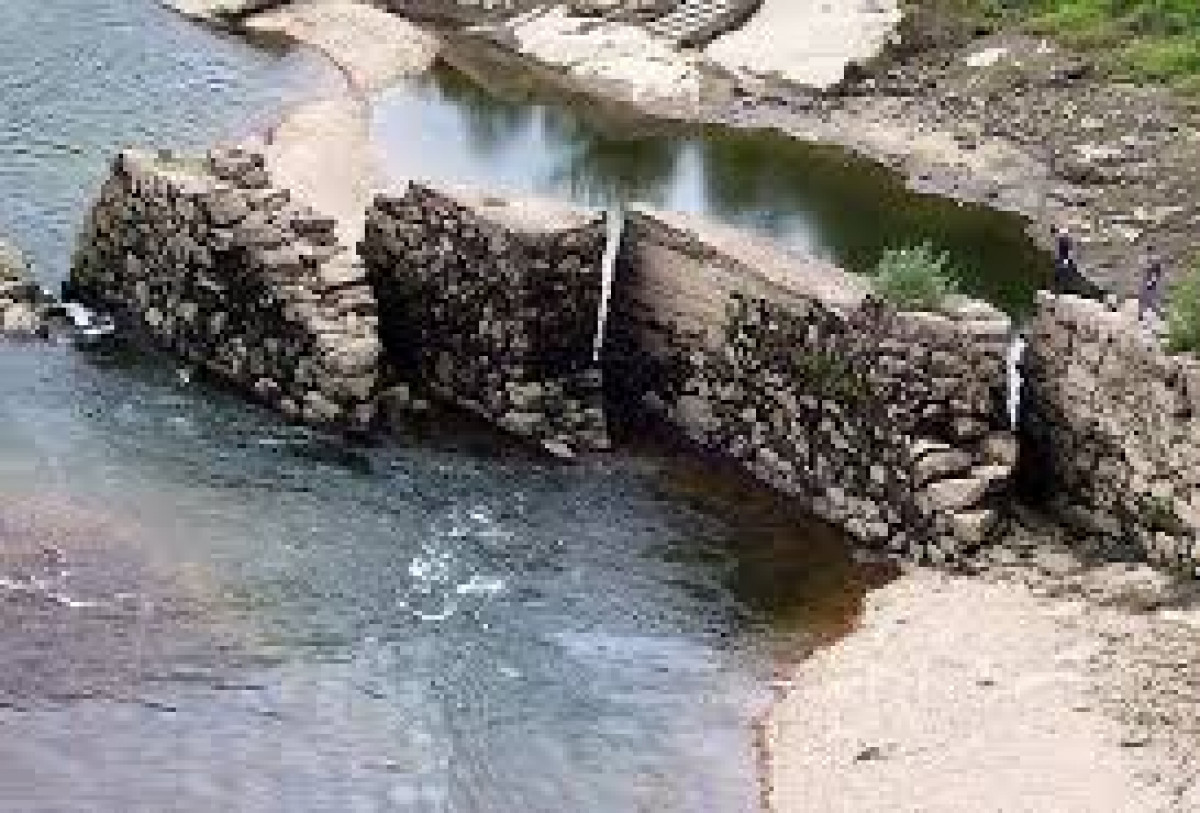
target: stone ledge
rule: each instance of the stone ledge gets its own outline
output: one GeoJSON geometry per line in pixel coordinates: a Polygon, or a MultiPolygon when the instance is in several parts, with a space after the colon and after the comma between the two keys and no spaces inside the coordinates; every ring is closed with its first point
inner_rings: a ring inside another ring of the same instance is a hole
{"type": "Polygon", "coordinates": [[[1073,296],[1041,293],[1030,332],[1025,365],[1026,382],[1021,431],[1031,462],[1022,473],[1030,491],[1053,494],[1052,504],[1065,519],[1105,543],[1114,556],[1126,556],[1131,549],[1150,562],[1194,575],[1200,573],[1200,361],[1190,356],[1167,354],[1158,337],[1138,321],[1135,302],[1114,310],[1102,303],[1073,296]]]}
{"type": "Polygon", "coordinates": [[[69,290],[88,306],[111,313],[125,333],[138,336],[201,367],[274,407],[287,417],[318,425],[350,429],[364,429],[372,419],[378,355],[375,303],[350,248],[338,243],[335,221],[292,201],[289,191],[272,187],[262,155],[240,150],[216,150],[203,157],[124,151],[117,159],[84,226],[72,266],[69,290]]]}
{"type": "Polygon", "coordinates": [[[535,442],[560,457],[609,448],[602,398],[600,371],[594,357],[603,276],[602,265],[607,233],[604,213],[537,198],[499,196],[466,188],[411,184],[402,195],[379,195],[367,216],[367,228],[360,248],[381,306],[381,337],[399,379],[483,416],[502,429],[535,442]]]}
{"type": "Polygon", "coordinates": [[[608,336],[603,351],[610,405],[622,414],[641,414],[675,429],[701,448],[734,460],[769,485],[801,498],[812,510],[864,543],[928,562],[946,563],[985,543],[1000,525],[1015,452],[1002,401],[1007,388],[1007,318],[986,304],[960,300],[949,303],[944,314],[897,313],[872,296],[867,281],[814,258],[788,253],[762,240],[700,218],[640,208],[630,212],[613,287],[608,336]],[[933,466],[932,448],[950,454],[953,465],[933,466]]]}

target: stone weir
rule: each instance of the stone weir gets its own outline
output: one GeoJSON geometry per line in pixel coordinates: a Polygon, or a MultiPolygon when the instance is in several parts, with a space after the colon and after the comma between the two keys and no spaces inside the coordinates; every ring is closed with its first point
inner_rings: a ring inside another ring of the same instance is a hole
{"type": "Polygon", "coordinates": [[[293,202],[288,191],[272,187],[261,156],[236,150],[212,151],[203,160],[128,151],[118,157],[85,224],[67,287],[70,294],[91,307],[110,313],[121,327],[251,393],[289,417],[332,428],[365,428],[372,418],[379,352],[375,299],[353,250],[337,241],[334,221],[293,202]]]}
{"type": "Polygon", "coordinates": [[[1164,351],[1160,340],[1139,323],[1134,301],[1117,311],[1101,303],[1071,296],[1055,296],[1042,292],[1039,297],[1026,351],[1022,427],[1028,459],[1021,467],[1031,491],[1049,499],[1065,518],[1108,545],[1104,552],[1144,560],[1193,575],[1200,573],[1200,360],[1164,351]]]}
{"type": "Polygon", "coordinates": [[[641,209],[630,212],[613,288],[603,363],[612,407],[663,421],[703,448],[732,459],[769,485],[803,498],[816,514],[842,527],[861,542],[927,562],[944,563],[987,541],[997,529],[1002,496],[1009,485],[1018,450],[1006,414],[1008,318],[988,305],[963,300],[943,313],[899,313],[873,298],[865,281],[819,261],[792,256],[742,233],[693,218],[641,209]]]}
{"type": "Polygon", "coordinates": [[[396,376],[481,415],[514,434],[537,441],[560,456],[608,448],[600,370],[595,352],[607,231],[604,213],[539,199],[492,196],[466,189],[432,188],[412,183],[401,196],[379,195],[369,211],[360,250],[380,305],[381,338],[396,376]]]}

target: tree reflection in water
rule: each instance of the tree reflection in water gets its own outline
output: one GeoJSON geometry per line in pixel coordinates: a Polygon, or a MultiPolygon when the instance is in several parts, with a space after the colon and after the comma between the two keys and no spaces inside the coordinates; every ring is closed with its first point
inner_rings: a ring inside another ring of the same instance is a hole
{"type": "Polygon", "coordinates": [[[561,78],[516,69],[498,54],[460,55],[456,51],[454,68],[443,66],[381,100],[377,126],[397,175],[487,185],[516,192],[561,196],[589,206],[618,207],[634,201],[694,213],[758,230],[790,248],[823,256],[853,271],[868,272],[887,248],[927,241],[950,253],[963,278],[963,288],[1018,315],[1028,312],[1035,290],[1049,279],[1049,259],[1032,244],[1018,218],[909,191],[896,173],[837,148],[803,143],[779,134],[655,122],[563,90],[561,78]],[[414,155],[422,157],[420,173],[402,165],[414,155]]]}

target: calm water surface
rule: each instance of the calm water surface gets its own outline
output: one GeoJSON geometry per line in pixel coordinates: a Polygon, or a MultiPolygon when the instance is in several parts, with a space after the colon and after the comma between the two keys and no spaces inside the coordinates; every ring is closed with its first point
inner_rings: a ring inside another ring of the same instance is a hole
{"type": "MultiPolygon", "coordinates": [[[[60,347],[0,346],[0,810],[30,813],[269,811],[752,811],[759,805],[750,722],[768,699],[767,683],[781,662],[846,629],[873,575],[850,562],[840,539],[750,485],[663,452],[630,451],[573,467],[546,463],[482,430],[438,418],[385,446],[351,449],[291,427],[218,390],[185,381],[165,359],[88,357],[60,347]]],[[[595,122],[572,108],[528,100],[504,86],[484,91],[460,74],[442,71],[389,93],[375,121],[396,172],[557,192],[600,205],[635,198],[725,216],[860,267],[910,229],[946,246],[1005,297],[1019,290],[988,275],[1024,266],[1026,255],[1011,223],[902,194],[890,179],[831,152],[691,131],[649,134],[595,122]]],[[[31,253],[46,284],[65,277],[74,232],[114,150],[123,145],[189,147],[245,133],[337,75],[304,54],[268,53],[182,23],[147,0],[8,0],[0,5],[0,229],[31,253]]]]}
{"type": "Polygon", "coordinates": [[[926,242],[950,255],[965,290],[1022,317],[1029,312],[1035,291],[1046,286],[1052,271],[1051,259],[1030,242],[1018,218],[943,198],[909,192],[895,173],[836,148],[806,144],[772,133],[735,132],[715,127],[667,126],[605,115],[591,103],[550,92],[488,55],[457,54],[458,71],[445,67],[387,92],[375,111],[375,133],[389,148],[386,156],[391,176],[471,183],[571,198],[580,203],[610,207],[633,201],[704,215],[757,230],[789,248],[824,257],[850,270],[868,274],[885,249],[926,242]]]}

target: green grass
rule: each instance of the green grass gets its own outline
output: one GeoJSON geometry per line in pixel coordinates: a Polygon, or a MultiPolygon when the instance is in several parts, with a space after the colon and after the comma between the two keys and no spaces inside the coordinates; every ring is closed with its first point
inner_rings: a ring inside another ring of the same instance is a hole
{"type": "Polygon", "coordinates": [[[1166,310],[1167,336],[1167,347],[1173,352],[1185,352],[1196,353],[1200,348],[1200,261],[1196,261],[1188,272],[1172,286],[1166,310]]]}
{"type": "Polygon", "coordinates": [[[939,309],[946,297],[958,291],[957,275],[950,266],[950,259],[947,253],[935,251],[930,243],[903,248],[886,250],[880,258],[873,275],[873,284],[876,292],[881,298],[902,310],[933,311],[939,309]]]}
{"type": "MultiPolygon", "coordinates": [[[[1034,32],[1049,35],[1076,49],[1094,52],[1118,75],[1129,79],[1168,84],[1185,91],[1200,92],[1200,2],[1196,0],[953,0],[952,5],[963,7],[980,20],[1017,23],[1034,32]]],[[[921,3],[945,4],[948,0],[916,0],[921,3]]]]}

